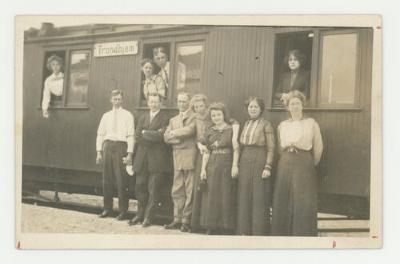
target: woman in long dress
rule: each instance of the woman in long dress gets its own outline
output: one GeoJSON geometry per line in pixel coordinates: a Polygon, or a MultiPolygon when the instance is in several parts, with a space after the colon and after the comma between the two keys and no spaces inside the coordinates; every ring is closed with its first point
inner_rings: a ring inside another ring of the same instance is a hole
{"type": "Polygon", "coordinates": [[[255,97],[250,97],[245,104],[250,118],[244,125],[240,138],[241,153],[239,165],[238,194],[238,210],[237,235],[268,235],[270,230],[270,209],[272,196],[271,191],[271,171],[274,158],[275,144],[274,130],[270,122],[264,119],[262,115],[265,105],[262,99],[255,97]]]}
{"type": "Polygon", "coordinates": [[[290,114],[290,118],[280,123],[278,130],[278,136],[280,152],[280,158],[278,163],[277,174],[274,188],[272,218],[272,235],[279,236],[317,236],[317,177],[315,167],[319,162],[323,151],[323,145],[319,125],[314,119],[303,116],[303,107],[305,100],[304,94],[298,91],[293,91],[288,94],[285,104],[290,114]]]}
{"type": "MultiPolygon", "coordinates": [[[[209,113],[207,97],[203,94],[197,94],[192,97],[190,104],[192,109],[196,114],[196,120],[194,124],[195,126],[198,151],[194,178],[193,181],[193,200],[192,205],[191,228],[191,232],[196,233],[204,231],[200,224],[200,219],[202,216],[202,211],[204,211],[207,204],[207,193],[206,182],[200,180],[200,175],[202,166],[203,154],[207,151],[207,147],[205,144],[205,133],[208,128],[213,125],[209,113]]],[[[231,118],[228,123],[232,126],[233,133],[232,136],[232,146],[237,147],[238,145],[239,123],[235,120],[231,118]]],[[[188,135],[193,128],[187,127],[174,130],[174,134],[181,136],[188,135]]]]}
{"type": "Polygon", "coordinates": [[[232,140],[233,130],[228,118],[225,106],[221,103],[215,103],[209,109],[210,115],[213,125],[206,130],[205,135],[205,144],[208,149],[204,152],[200,177],[202,180],[206,180],[207,184],[207,199],[202,201],[206,204],[201,214],[200,224],[206,229],[208,234],[233,234],[235,229],[236,211],[236,184],[235,180],[238,175],[238,169],[239,147],[232,147],[232,140]]]}

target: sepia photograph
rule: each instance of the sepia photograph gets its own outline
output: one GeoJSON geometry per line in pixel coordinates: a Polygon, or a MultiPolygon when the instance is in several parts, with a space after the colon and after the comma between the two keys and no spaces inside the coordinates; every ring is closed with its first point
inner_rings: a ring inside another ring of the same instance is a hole
{"type": "Polygon", "coordinates": [[[239,16],[22,16],[15,17],[16,57],[16,180],[16,246],[23,249],[96,248],[109,249],[122,248],[380,248],[382,244],[382,212],[381,19],[379,15],[239,16]]]}

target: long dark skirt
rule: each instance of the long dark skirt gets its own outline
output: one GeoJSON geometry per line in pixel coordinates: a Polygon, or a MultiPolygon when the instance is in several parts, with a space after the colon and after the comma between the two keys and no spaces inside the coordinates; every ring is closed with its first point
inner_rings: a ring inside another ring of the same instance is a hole
{"type": "Polygon", "coordinates": [[[231,178],[232,156],[231,152],[223,154],[217,154],[211,153],[207,167],[207,194],[202,196],[202,202],[205,206],[202,211],[201,222],[201,226],[209,230],[219,230],[232,231],[235,229],[236,215],[236,182],[231,178]]]}
{"type": "Polygon", "coordinates": [[[265,147],[251,146],[244,146],[240,159],[239,168],[238,193],[238,211],[237,234],[240,235],[268,235],[270,230],[270,217],[269,213],[271,204],[271,187],[270,178],[262,179],[262,173],[264,169],[267,155],[265,147]]]}
{"type": "Polygon", "coordinates": [[[205,205],[207,202],[207,190],[205,189],[200,189],[199,187],[200,180],[200,176],[202,164],[203,154],[202,156],[199,151],[197,158],[195,172],[195,177],[193,183],[193,199],[192,210],[191,227],[193,231],[200,231],[201,228],[200,223],[200,218],[202,215],[202,210],[204,210],[205,205]]]}
{"type": "Polygon", "coordinates": [[[311,152],[300,151],[296,152],[285,152],[281,154],[278,166],[277,175],[274,188],[272,218],[272,227],[271,234],[277,236],[317,236],[317,178],[313,158],[311,152]]]}

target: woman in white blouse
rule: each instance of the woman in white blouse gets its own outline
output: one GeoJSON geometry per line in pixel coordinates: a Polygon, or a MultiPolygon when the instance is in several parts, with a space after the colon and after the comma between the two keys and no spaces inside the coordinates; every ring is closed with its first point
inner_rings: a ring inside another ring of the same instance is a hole
{"type": "Polygon", "coordinates": [[[280,155],[274,189],[272,219],[272,235],[279,236],[317,236],[317,179],[315,167],[319,162],[323,151],[323,145],[319,125],[314,119],[303,116],[303,106],[306,99],[303,93],[295,90],[288,93],[285,104],[290,114],[290,118],[280,123],[278,127],[278,142],[280,151],[280,155]]]}
{"type": "Polygon", "coordinates": [[[47,68],[53,73],[48,77],[47,77],[44,83],[43,97],[42,102],[42,113],[44,118],[48,118],[49,114],[48,109],[50,105],[54,105],[55,101],[61,101],[63,90],[64,78],[64,74],[65,73],[61,72],[63,65],[63,59],[57,55],[53,55],[48,58],[47,63],[47,68]]]}

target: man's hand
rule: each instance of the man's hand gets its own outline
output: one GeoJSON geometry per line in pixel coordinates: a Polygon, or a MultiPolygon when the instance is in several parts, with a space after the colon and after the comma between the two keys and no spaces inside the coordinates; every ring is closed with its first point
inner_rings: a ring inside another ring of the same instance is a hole
{"type": "Polygon", "coordinates": [[[102,153],[99,151],[98,150],[96,160],[96,164],[101,164],[102,162],[102,153]]]}
{"type": "Polygon", "coordinates": [[[124,164],[128,165],[132,165],[132,153],[128,153],[128,154],[127,156],[122,159],[124,160],[122,160],[124,164]]]}
{"type": "Polygon", "coordinates": [[[202,180],[206,180],[207,178],[206,174],[206,170],[203,170],[202,168],[200,175],[200,179],[202,180]]]}
{"type": "Polygon", "coordinates": [[[270,169],[266,168],[265,168],[262,173],[262,179],[266,179],[270,177],[271,175],[270,169]]]}
{"type": "Polygon", "coordinates": [[[233,165],[231,171],[231,177],[234,179],[238,177],[239,171],[238,166],[233,165]]]}

